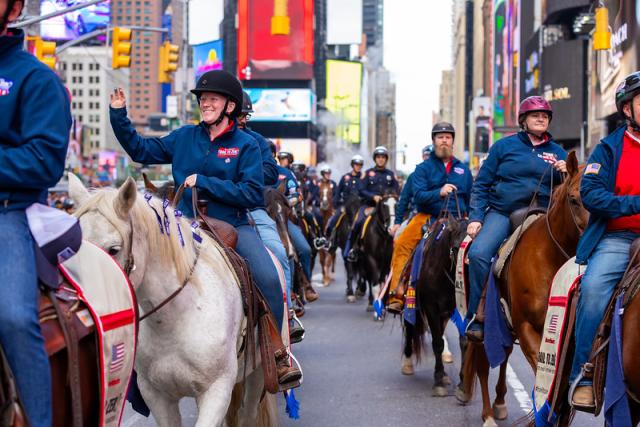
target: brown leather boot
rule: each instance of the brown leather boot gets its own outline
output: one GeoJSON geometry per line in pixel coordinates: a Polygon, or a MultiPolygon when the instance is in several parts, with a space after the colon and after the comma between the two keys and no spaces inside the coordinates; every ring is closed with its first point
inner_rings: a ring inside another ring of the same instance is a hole
{"type": "Polygon", "coordinates": [[[302,374],[300,370],[290,365],[289,360],[289,355],[285,347],[275,351],[276,367],[279,385],[283,391],[298,386],[302,376],[302,374]]]}
{"type": "Polygon", "coordinates": [[[571,401],[572,406],[573,406],[577,409],[583,409],[592,410],[595,406],[594,394],[592,385],[586,385],[582,386],[577,386],[574,391],[571,401]]]}
{"type": "Polygon", "coordinates": [[[305,298],[309,303],[315,301],[319,298],[319,295],[312,286],[310,281],[306,279],[304,287],[305,298]]]}

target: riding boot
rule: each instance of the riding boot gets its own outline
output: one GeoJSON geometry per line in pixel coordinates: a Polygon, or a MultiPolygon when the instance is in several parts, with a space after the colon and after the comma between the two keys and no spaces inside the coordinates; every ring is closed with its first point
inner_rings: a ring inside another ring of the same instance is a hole
{"type": "Polygon", "coordinates": [[[274,355],[276,363],[276,367],[278,382],[282,391],[297,386],[302,376],[302,374],[300,370],[290,365],[288,352],[282,340],[282,338],[273,320],[272,316],[268,316],[269,335],[272,345],[275,350],[274,355]]]}
{"type": "Polygon", "coordinates": [[[408,283],[410,279],[410,268],[411,262],[408,262],[405,266],[400,276],[400,278],[396,287],[394,290],[390,291],[388,300],[387,311],[394,314],[401,314],[404,307],[405,295],[408,283]]]}

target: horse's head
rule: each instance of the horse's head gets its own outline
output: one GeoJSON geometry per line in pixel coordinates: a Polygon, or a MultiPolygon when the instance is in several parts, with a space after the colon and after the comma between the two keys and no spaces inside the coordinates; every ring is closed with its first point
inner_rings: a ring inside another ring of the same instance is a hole
{"type": "Polygon", "coordinates": [[[83,232],[83,237],[97,245],[110,254],[116,260],[129,276],[134,288],[139,287],[150,264],[154,262],[171,267],[179,279],[187,277],[196,258],[190,226],[173,207],[159,199],[151,197],[139,197],[134,179],[130,178],[117,190],[107,188],[90,193],[75,175],[69,174],[69,194],[79,207],[75,214],[79,219],[83,232]]]}
{"type": "Polygon", "coordinates": [[[323,212],[331,209],[331,202],[333,197],[331,183],[330,181],[321,181],[319,186],[320,192],[320,208],[323,212]]]}
{"type": "Polygon", "coordinates": [[[558,187],[554,192],[552,200],[552,211],[561,210],[571,217],[577,228],[581,233],[586,228],[589,218],[589,213],[581,202],[580,187],[584,169],[584,165],[579,166],[575,151],[569,153],[566,161],[568,174],[563,184],[558,187]]]}
{"type": "Polygon", "coordinates": [[[380,216],[383,223],[387,228],[394,224],[396,215],[395,209],[398,199],[398,195],[391,193],[389,193],[384,195],[377,205],[377,210],[380,216]]]}

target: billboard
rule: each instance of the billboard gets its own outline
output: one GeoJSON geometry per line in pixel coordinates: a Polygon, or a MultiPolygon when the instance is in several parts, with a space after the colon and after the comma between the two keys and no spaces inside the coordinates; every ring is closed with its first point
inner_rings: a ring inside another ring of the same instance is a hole
{"type": "Polygon", "coordinates": [[[221,70],[223,62],[223,39],[213,41],[193,46],[193,65],[195,73],[195,81],[203,74],[208,71],[215,70],[221,70]]]}
{"type": "Polygon", "coordinates": [[[496,0],[494,4],[493,17],[493,79],[492,83],[493,101],[493,111],[494,141],[506,134],[518,130],[517,111],[520,99],[519,66],[519,51],[520,47],[519,28],[519,17],[520,7],[519,0],[496,0]]]}
{"type": "Polygon", "coordinates": [[[355,144],[359,144],[361,140],[360,126],[361,122],[362,64],[358,62],[343,61],[335,60],[326,60],[326,98],[325,103],[327,110],[331,111],[337,118],[336,136],[347,142],[355,144]]]}
{"type": "Polygon", "coordinates": [[[332,45],[355,44],[360,44],[362,40],[362,17],[363,9],[362,0],[327,0],[327,44],[332,45]]]}
{"type": "Polygon", "coordinates": [[[266,80],[311,80],[313,76],[314,48],[314,0],[267,1],[259,0],[238,0],[237,60],[238,58],[237,73],[241,80],[261,79],[266,80]]]}
{"type": "MultiPolygon", "coordinates": [[[[71,40],[96,30],[107,28],[110,21],[110,0],[70,12],[41,22],[41,37],[50,40],[71,40]]],[[[84,2],[77,0],[42,0],[40,8],[40,14],[43,15],[58,11],[84,2]]]]}
{"type": "Polygon", "coordinates": [[[310,139],[300,138],[276,138],[274,141],[278,150],[284,150],[292,153],[295,159],[301,161],[306,165],[315,165],[317,162],[317,146],[316,142],[310,139]]]}
{"type": "Polygon", "coordinates": [[[311,121],[315,119],[314,109],[315,103],[315,96],[310,89],[267,89],[245,88],[251,99],[253,104],[254,112],[251,116],[251,121],[283,121],[287,122],[306,121],[311,121]]]}
{"type": "Polygon", "coordinates": [[[224,15],[224,0],[189,0],[188,5],[189,18],[188,39],[190,44],[195,45],[201,44],[221,38],[220,28],[224,15]]]}

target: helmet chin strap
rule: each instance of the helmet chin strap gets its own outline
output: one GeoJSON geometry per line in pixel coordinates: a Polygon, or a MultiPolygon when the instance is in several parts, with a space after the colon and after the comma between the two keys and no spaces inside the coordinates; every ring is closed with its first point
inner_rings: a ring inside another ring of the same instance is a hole
{"type": "Polygon", "coordinates": [[[217,126],[221,123],[225,116],[228,116],[227,112],[226,112],[228,107],[229,99],[227,98],[224,105],[223,109],[220,114],[218,118],[212,124],[212,126],[217,126]]]}
{"type": "Polygon", "coordinates": [[[524,124],[524,131],[528,134],[533,136],[541,140],[543,139],[545,132],[543,132],[540,134],[538,134],[529,130],[525,122],[524,124]]]}

